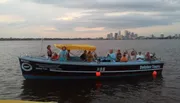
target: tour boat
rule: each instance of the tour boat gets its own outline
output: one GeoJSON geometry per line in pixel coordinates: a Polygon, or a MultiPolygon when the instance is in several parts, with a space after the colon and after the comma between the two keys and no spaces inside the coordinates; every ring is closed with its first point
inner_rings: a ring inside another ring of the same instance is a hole
{"type": "MultiPolygon", "coordinates": [[[[83,61],[78,57],[70,57],[73,59],[63,62],[58,60],[56,61],[52,61],[52,60],[45,57],[20,56],[22,57],[19,57],[20,67],[23,75],[25,79],[94,79],[113,78],[139,76],[144,76],[161,75],[161,73],[163,69],[164,62],[160,60],[144,61],[138,61],[118,62],[109,62],[101,60],[91,62],[87,62],[83,61]]],[[[67,44],[55,44],[56,48],[60,49],[65,46],[68,50],[80,50],[95,51],[96,47],[91,45],[87,45],[67,44]]],[[[102,58],[104,57],[100,57],[98,58],[102,58]]]]}

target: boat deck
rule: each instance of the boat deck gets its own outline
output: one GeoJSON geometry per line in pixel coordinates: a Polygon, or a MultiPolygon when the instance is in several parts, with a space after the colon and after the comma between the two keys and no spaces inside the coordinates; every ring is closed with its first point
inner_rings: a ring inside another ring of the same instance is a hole
{"type": "Polygon", "coordinates": [[[156,64],[163,63],[163,62],[159,60],[151,61],[140,61],[142,62],[138,61],[134,61],[122,62],[98,62],[100,63],[94,62],[90,62],[80,61],[76,60],[78,61],[72,60],[64,62],[58,60],[54,61],[51,60],[44,57],[35,57],[25,56],[23,57],[18,57],[22,60],[24,60],[36,62],[46,63],[57,64],[65,64],[72,65],[70,64],[75,65],[108,65],[106,66],[111,65],[115,65],[113,66],[118,65],[143,65],[152,64],[156,64]]]}

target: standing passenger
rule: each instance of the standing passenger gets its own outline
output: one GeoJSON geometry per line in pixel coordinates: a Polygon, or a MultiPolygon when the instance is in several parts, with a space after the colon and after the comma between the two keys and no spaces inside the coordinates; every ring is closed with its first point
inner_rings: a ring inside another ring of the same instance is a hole
{"type": "Polygon", "coordinates": [[[60,61],[67,61],[68,55],[67,51],[65,46],[61,48],[63,49],[60,51],[59,57],[60,61]]]}

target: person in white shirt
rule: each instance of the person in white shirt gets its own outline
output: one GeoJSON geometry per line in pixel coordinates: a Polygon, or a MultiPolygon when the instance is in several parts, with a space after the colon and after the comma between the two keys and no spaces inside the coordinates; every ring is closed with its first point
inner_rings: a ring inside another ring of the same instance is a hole
{"type": "Polygon", "coordinates": [[[139,61],[144,61],[145,58],[144,55],[143,56],[141,52],[140,51],[136,57],[136,60],[139,61]]]}
{"type": "Polygon", "coordinates": [[[116,54],[112,52],[114,51],[111,49],[108,54],[107,56],[108,58],[109,59],[113,61],[116,61],[116,54]]]}

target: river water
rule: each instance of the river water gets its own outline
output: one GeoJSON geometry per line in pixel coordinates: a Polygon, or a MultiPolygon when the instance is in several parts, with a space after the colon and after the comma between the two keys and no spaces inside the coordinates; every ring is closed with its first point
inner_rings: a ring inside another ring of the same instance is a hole
{"type": "Polygon", "coordinates": [[[123,40],[119,41],[107,40],[102,40],[98,41],[94,40],[72,40],[62,41],[44,41],[41,43],[43,41],[0,41],[0,99],[10,99],[38,101],[53,101],[63,103],[100,103],[98,102],[107,103],[164,103],[180,103],[180,40],[123,40]],[[121,49],[121,51],[128,49],[135,48],[135,50],[140,51],[146,52],[148,51],[156,53],[157,57],[161,57],[161,58],[165,63],[163,72],[161,77],[154,78],[150,77],[144,78],[132,78],[128,79],[108,80],[103,80],[99,81],[95,80],[71,80],[47,81],[43,80],[37,81],[28,81],[23,78],[20,69],[18,60],[18,56],[25,55],[25,54],[32,55],[37,55],[46,53],[46,47],[48,44],[52,45],[56,43],[91,44],[97,46],[97,55],[105,55],[109,49],[121,49]]]}

